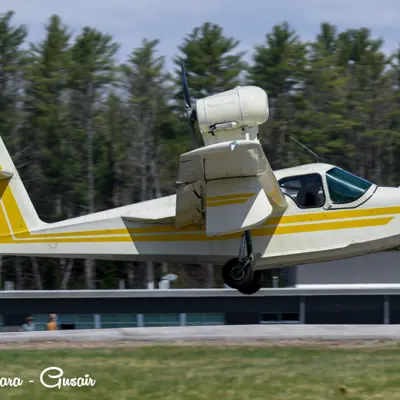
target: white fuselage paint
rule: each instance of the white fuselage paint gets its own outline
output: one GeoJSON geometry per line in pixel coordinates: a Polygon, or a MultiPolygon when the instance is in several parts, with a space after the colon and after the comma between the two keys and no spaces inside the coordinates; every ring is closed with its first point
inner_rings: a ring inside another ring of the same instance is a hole
{"type": "MultiPolygon", "coordinates": [[[[0,253],[4,255],[22,254],[31,256],[84,258],[149,261],[223,264],[227,259],[237,256],[241,236],[230,239],[218,238],[207,238],[201,229],[177,231],[173,229],[173,222],[163,224],[155,223],[151,225],[157,232],[141,232],[139,241],[135,239],[135,234],[127,241],[112,242],[113,238],[122,236],[116,232],[102,242],[84,242],[86,235],[79,239],[76,234],[68,240],[78,239],[73,242],[65,242],[62,235],[81,232],[105,230],[111,233],[115,230],[134,229],[147,229],[150,224],[130,221],[123,218],[145,218],[150,215],[173,219],[175,207],[175,195],[166,197],[55,223],[41,225],[30,231],[32,237],[24,239],[15,238],[14,243],[0,243],[0,253]],[[55,234],[51,240],[41,239],[42,243],[36,243],[35,234],[55,234]],[[147,241],[142,239],[147,236],[147,241]]],[[[356,207],[348,206],[347,210],[367,210],[388,208],[387,214],[378,216],[385,224],[340,229],[340,225],[335,229],[278,234],[257,234],[257,229],[253,230],[253,250],[258,260],[256,268],[261,269],[351,257],[398,246],[400,239],[400,188],[375,187],[365,194],[356,207]]],[[[300,210],[290,198],[282,218],[325,214],[325,220],[316,223],[335,222],[334,214],[343,210],[317,208],[300,210]]],[[[279,223],[278,229],[312,225],[316,222],[304,222],[286,223],[279,223]]],[[[370,220],[378,217],[369,215],[356,218],[350,215],[337,221],[340,223],[357,220],[370,220]]],[[[286,176],[285,172],[276,171],[277,176],[286,176]]],[[[261,229],[269,229],[268,221],[261,229]]]]}

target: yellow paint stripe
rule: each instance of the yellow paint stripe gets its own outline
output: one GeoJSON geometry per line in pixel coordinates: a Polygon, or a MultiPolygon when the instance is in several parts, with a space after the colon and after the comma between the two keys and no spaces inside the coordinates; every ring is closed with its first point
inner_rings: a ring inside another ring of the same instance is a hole
{"type": "Polygon", "coordinates": [[[387,207],[368,209],[346,210],[330,210],[325,212],[311,213],[296,215],[291,215],[279,217],[273,217],[266,221],[263,225],[273,225],[297,223],[306,222],[311,222],[327,220],[331,220],[351,218],[356,218],[380,216],[400,213],[400,206],[395,206],[391,207],[387,207]]]}
{"type": "Polygon", "coordinates": [[[0,236],[7,236],[11,238],[11,234],[9,226],[5,216],[4,210],[2,206],[0,204],[0,236]]]}
{"type": "Polygon", "coordinates": [[[254,196],[256,194],[254,193],[243,193],[241,194],[232,194],[228,195],[212,196],[207,197],[207,201],[215,201],[226,200],[243,198],[248,199],[254,196]]]}
{"type": "MultiPolygon", "coordinates": [[[[174,225],[161,225],[159,226],[154,226],[134,228],[109,229],[103,230],[96,230],[78,231],[70,232],[48,233],[32,233],[29,237],[36,238],[68,237],[102,236],[119,235],[123,235],[143,233],[164,233],[191,232],[189,231],[198,232],[200,227],[194,225],[185,227],[181,229],[177,230],[174,225]]],[[[16,237],[23,238],[22,235],[16,235],[16,237]]]]}
{"type": "MultiPolygon", "coordinates": [[[[1,199],[5,208],[5,211],[8,216],[9,224],[10,222],[12,232],[15,234],[19,234],[23,237],[30,237],[30,234],[26,224],[16,200],[11,190],[10,185],[10,180],[3,180],[0,184],[0,193],[1,199]]],[[[2,169],[1,163],[0,165],[0,169],[2,169]]]]}
{"type": "Polygon", "coordinates": [[[247,202],[249,200],[247,199],[238,199],[236,200],[230,200],[215,202],[207,202],[206,205],[208,207],[213,207],[230,205],[237,204],[243,204],[247,202]]]}
{"type": "MultiPolygon", "coordinates": [[[[361,220],[327,223],[314,224],[310,225],[292,226],[278,227],[277,229],[271,228],[257,229],[251,232],[253,236],[271,236],[276,234],[280,235],[284,234],[305,233],[319,231],[336,230],[356,228],[382,226],[387,224],[394,218],[390,217],[388,218],[380,218],[365,220],[361,220]]],[[[214,237],[208,237],[204,234],[190,235],[158,235],[134,237],[134,242],[139,242],[158,241],[162,242],[167,241],[175,241],[179,242],[184,241],[210,241],[236,239],[241,238],[241,233],[237,233],[233,234],[214,237]]]]}
{"type": "MultiPolygon", "coordinates": [[[[208,238],[194,225],[178,230],[172,225],[165,225],[131,228],[82,231],[74,232],[44,233],[30,234],[16,200],[7,181],[0,181],[0,193],[3,193],[2,200],[9,218],[11,226],[17,238],[22,239],[32,238],[33,240],[25,241],[19,240],[18,243],[80,242],[103,242],[136,241],[155,241],[157,237],[163,237],[165,241],[200,240],[223,240],[240,237],[240,234],[226,235],[218,238],[208,238]],[[136,236],[129,236],[129,234],[152,233],[167,233],[168,231],[176,235],[136,236]],[[100,234],[107,237],[89,237],[76,239],[72,236],[100,236],[100,234]],[[179,233],[190,231],[198,233],[191,235],[179,233]],[[127,235],[123,236],[109,237],[109,235],[127,235]]],[[[325,230],[345,229],[355,227],[377,226],[386,224],[393,218],[378,218],[365,220],[339,221],[320,224],[311,224],[287,227],[280,225],[285,224],[341,219],[355,217],[379,216],[400,213],[400,206],[358,210],[344,210],[338,211],[330,210],[326,212],[274,217],[262,225],[277,225],[276,227],[260,228],[253,231],[254,236],[267,236],[272,234],[295,233],[325,230]]],[[[0,242],[5,243],[13,241],[7,222],[2,208],[0,214],[0,242]]],[[[245,193],[240,195],[246,198],[236,201],[244,202],[255,193],[245,193]]],[[[214,196],[214,198],[220,199],[239,195],[214,196]]]]}
{"type": "MultiPolygon", "coordinates": [[[[11,233],[4,211],[2,204],[0,204],[0,236],[4,236],[11,235],[11,233]]],[[[0,180],[0,197],[1,199],[1,194],[3,194],[8,184],[8,181],[4,180],[0,180]]]]}
{"type": "Polygon", "coordinates": [[[251,235],[258,236],[264,236],[284,234],[303,233],[315,232],[317,231],[336,230],[381,226],[388,224],[394,217],[387,217],[385,218],[375,218],[343,221],[327,222],[319,223],[315,224],[284,226],[279,226],[276,228],[264,228],[255,230],[251,235]]]}
{"type": "MultiPolygon", "coordinates": [[[[125,236],[105,237],[95,237],[73,238],[50,238],[46,239],[36,238],[30,240],[28,239],[15,240],[10,243],[14,244],[22,244],[39,243],[43,244],[54,243],[89,243],[98,242],[105,243],[128,242],[133,242],[133,237],[129,235],[125,236]]],[[[0,238],[0,243],[9,243],[3,240],[6,238],[0,238]]]]}
{"type": "MultiPolygon", "coordinates": [[[[4,198],[3,196],[6,190],[9,185],[10,180],[8,179],[1,179],[0,182],[0,237],[3,236],[9,237],[8,241],[9,240],[12,240],[11,233],[8,221],[7,221],[5,212],[4,211],[5,206],[4,202],[4,198]]],[[[0,169],[2,169],[1,163],[0,165],[0,169]]]]}
{"type": "MultiPolygon", "coordinates": [[[[42,233],[31,233],[28,229],[11,190],[9,186],[7,188],[7,196],[2,199],[6,209],[7,214],[12,222],[10,222],[16,238],[43,238],[66,237],[92,236],[96,235],[97,236],[122,235],[132,233],[142,233],[165,232],[173,232],[198,231],[200,229],[195,225],[189,226],[182,228],[178,231],[177,230],[174,225],[169,225],[147,226],[135,228],[105,229],[68,232],[42,233]],[[14,229],[18,227],[18,221],[22,221],[26,231],[16,230],[14,229]],[[16,219],[13,218],[15,215],[16,219]]],[[[8,232],[4,234],[10,234],[10,232],[7,225],[8,232]]],[[[1,231],[0,232],[0,236],[2,236],[1,231]]]]}
{"type": "MultiPolygon", "coordinates": [[[[96,237],[76,239],[77,238],[62,238],[58,239],[54,238],[44,239],[20,240],[14,241],[11,243],[87,243],[100,242],[104,243],[127,242],[172,242],[195,241],[210,241],[236,239],[241,237],[240,233],[233,234],[214,237],[208,237],[203,233],[196,233],[194,234],[185,234],[167,235],[163,234],[155,235],[136,235],[109,237],[96,237]]],[[[290,226],[279,226],[276,228],[266,228],[256,229],[252,231],[252,235],[257,237],[301,233],[315,232],[319,231],[336,230],[382,226],[388,224],[394,217],[387,217],[385,218],[375,218],[362,220],[340,221],[304,225],[290,226]]],[[[0,238],[0,243],[10,243],[6,239],[10,237],[0,238]]]]}
{"type": "MultiPolygon", "coordinates": [[[[31,234],[31,238],[42,238],[63,237],[69,237],[76,236],[74,237],[97,236],[103,236],[120,235],[129,234],[128,229],[124,228],[122,229],[97,230],[71,232],[49,233],[45,233],[31,234]]],[[[20,235],[14,235],[17,237],[23,237],[20,235]]]]}
{"type": "MultiPolygon", "coordinates": [[[[33,234],[29,237],[40,239],[62,237],[97,236],[122,235],[146,233],[173,233],[178,234],[181,232],[200,232],[199,228],[195,225],[189,226],[184,229],[177,230],[173,225],[156,226],[124,229],[95,230],[76,232],[66,232],[42,234],[33,234]]],[[[257,232],[269,230],[274,231],[277,235],[279,230],[287,227],[282,227],[282,218],[280,223],[276,227],[266,228],[259,228],[254,230],[254,234],[258,234],[257,232]]],[[[366,220],[336,221],[334,226],[338,226],[336,229],[341,229],[339,224],[358,223],[365,224],[367,220],[371,222],[371,218],[366,220]]],[[[309,224],[305,225],[293,226],[291,228],[299,232],[306,232],[308,228],[310,231],[315,224],[309,224]]],[[[307,219],[298,222],[309,222],[318,221],[318,218],[307,219]]],[[[3,213],[2,217],[4,220],[5,226],[7,226],[3,213]]],[[[376,215],[381,214],[375,210],[374,210],[376,215]]],[[[23,238],[20,233],[17,238],[23,238]]],[[[384,214],[384,210],[378,210],[383,214],[384,214]]],[[[105,238],[103,239],[110,240],[114,238],[105,238]]],[[[365,212],[361,216],[367,216],[365,212]]],[[[334,222],[328,222],[325,224],[331,224],[334,222]]],[[[289,221],[293,223],[298,221],[289,221]]],[[[269,221],[268,225],[272,225],[269,221]]],[[[289,216],[285,218],[291,218],[289,216]]],[[[170,237],[175,237],[175,235],[170,237]]]]}
{"type": "Polygon", "coordinates": [[[12,193],[9,184],[3,193],[2,200],[6,210],[12,230],[15,235],[19,235],[21,237],[30,237],[30,234],[21,212],[15,199],[12,193]]]}

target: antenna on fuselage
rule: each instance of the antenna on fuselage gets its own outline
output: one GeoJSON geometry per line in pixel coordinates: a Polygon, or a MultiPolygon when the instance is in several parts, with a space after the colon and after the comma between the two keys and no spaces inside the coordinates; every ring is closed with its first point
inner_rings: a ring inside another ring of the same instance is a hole
{"type": "Polygon", "coordinates": [[[294,138],[295,137],[290,136],[290,138],[304,148],[309,152],[312,154],[316,157],[317,163],[319,163],[318,155],[312,151],[307,147],[294,138]]]}

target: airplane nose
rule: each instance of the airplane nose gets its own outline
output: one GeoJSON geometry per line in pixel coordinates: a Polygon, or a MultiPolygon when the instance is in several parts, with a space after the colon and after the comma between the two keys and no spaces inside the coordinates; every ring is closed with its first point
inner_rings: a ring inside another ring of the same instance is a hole
{"type": "Polygon", "coordinates": [[[400,206],[400,187],[378,187],[372,195],[365,203],[367,208],[372,207],[372,208],[376,207],[380,208],[381,207],[387,207],[400,206]]]}

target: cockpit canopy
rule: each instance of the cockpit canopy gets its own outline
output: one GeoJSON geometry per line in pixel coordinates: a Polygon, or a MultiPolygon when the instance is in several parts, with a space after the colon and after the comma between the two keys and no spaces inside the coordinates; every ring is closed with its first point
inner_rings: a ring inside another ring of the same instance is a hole
{"type": "Polygon", "coordinates": [[[367,192],[372,185],[372,183],[337,167],[334,167],[326,172],[326,179],[331,201],[335,204],[340,204],[349,203],[357,200],[367,192]]]}
{"type": "Polygon", "coordinates": [[[334,204],[345,204],[354,202],[363,196],[373,184],[366,180],[352,174],[338,167],[333,167],[322,173],[315,172],[294,176],[284,177],[279,180],[279,183],[283,192],[295,201],[298,206],[302,208],[323,207],[326,201],[325,187],[327,188],[330,201],[334,204]],[[324,188],[323,179],[326,185],[324,188]]]}

